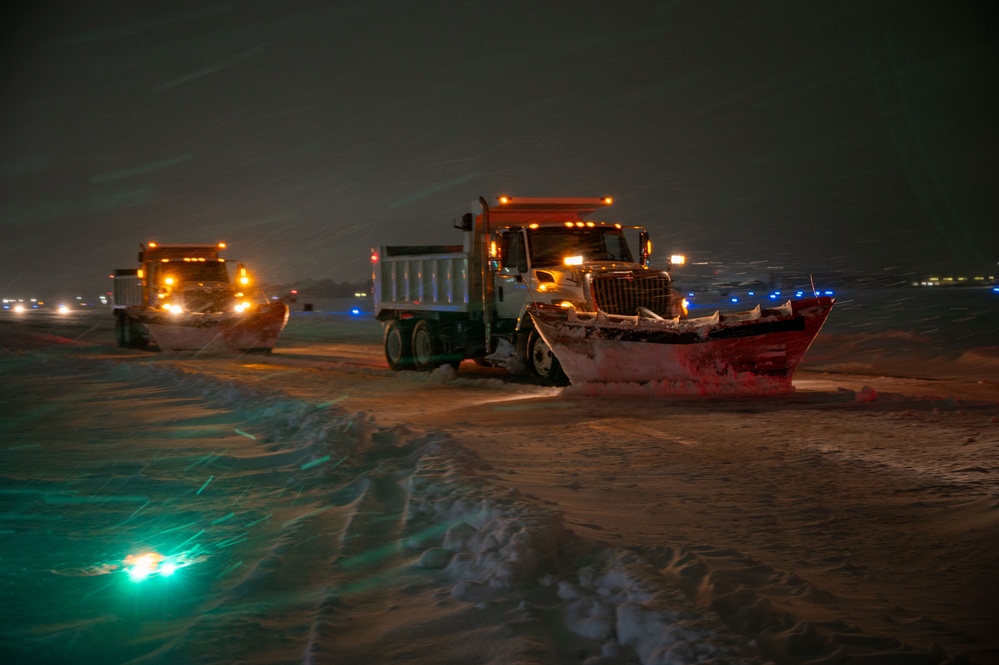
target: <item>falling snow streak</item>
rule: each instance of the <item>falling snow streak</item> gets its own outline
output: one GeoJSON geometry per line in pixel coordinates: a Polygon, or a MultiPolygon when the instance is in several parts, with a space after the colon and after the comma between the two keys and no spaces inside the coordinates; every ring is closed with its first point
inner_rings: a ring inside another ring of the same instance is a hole
{"type": "Polygon", "coordinates": [[[205,455],[189,465],[185,470],[190,470],[199,466],[211,464],[220,458],[220,457],[228,451],[223,449],[222,453],[216,454],[214,453],[205,455]]]}
{"type": "Polygon", "coordinates": [[[139,166],[126,170],[94,176],[91,181],[96,184],[101,184],[123,179],[142,175],[180,165],[188,161],[192,158],[192,154],[184,154],[172,158],[139,166]]]}
{"type": "Polygon", "coordinates": [[[198,495],[200,495],[203,491],[214,478],[214,475],[211,475],[204,483],[196,493],[198,495]]]}
{"type": "Polygon", "coordinates": [[[302,464],[300,468],[303,470],[309,469],[324,463],[330,460],[330,455],[326,455],[319,458],[302,464]]]}
{"type": "Polygon", "coordinates": [[[235,64],[263,53],[266,47],[262,45],[238,54],[212,65],[175,80],[160,85],[153,89],[153,93],[158,93],[169,89],[209,75],[217,73],[235,64]]]}
{"type": "Polygon", "coordinates": [[[918,82],[914,85],[909,82],[913,76],[913,71],[906,71],[898,55],[897,36],[886,32],[877,41],[869,39],[867,45],[867,64],[881,111],[881,118],[887,130],[899,160],[926,216],[930,219],[936,231],[936,237],[943,241],[954,258],[971,265],[977,265],[983,262],[982,250],[968,226],[968,213],[960,208],[952,187],[945,182],[938,156],[929,144],[930,137],[926,128],[937,123],[927,121],[925,105],[915,99],[918,86],[923,85],[924,72],[920,70],[918,82]]]}
{"type": "MultiPolygon", "coordinates": [[[[327,462],[332,458],[329,454],[322,457],[305,463],[299,468],[302,470],[306,470],[327,462]]],[[[350,457],[350,454],[344,456],[325,469],[328,471],[335,469],[347,459],[350,457]]]]}

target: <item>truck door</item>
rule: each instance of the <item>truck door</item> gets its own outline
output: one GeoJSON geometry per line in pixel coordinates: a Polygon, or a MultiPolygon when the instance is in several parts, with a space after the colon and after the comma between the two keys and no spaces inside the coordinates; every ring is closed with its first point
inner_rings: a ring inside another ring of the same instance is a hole
{"type": "Polygon", "coordinates": [[[523,229],[511,229],[500,234],[498,240],[500,256],[500,267],[494,274],[494,289],[497,317],[503,319],[515,319],[520,315],[524,302],[530,298],[528,291],[530,277],[527,260],[523,229]]]}

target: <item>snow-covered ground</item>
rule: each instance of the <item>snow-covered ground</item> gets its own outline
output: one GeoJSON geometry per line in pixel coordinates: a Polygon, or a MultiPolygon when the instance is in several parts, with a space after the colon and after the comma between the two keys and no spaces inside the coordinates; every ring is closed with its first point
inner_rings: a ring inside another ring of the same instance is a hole
{"type": "Polygon", "coordinates": [[[999,569],[999,293],[965,290],[940,293],[901,290],[844,294],[797,375],[795,395],[774,399],[705,400],[586,396],[569,389],[540,388],[465,362],[459,372],[392,373],[384,366],[377,323],[348,313],[354,303],[315,303],[316,312],[297,311],[272,356],[157,354],[112,348],[111,316],[105,312],[0,317],[0,594],[0,663],[621,663],[768,662],[987,663],[999,661],[999,569]],[[153,551],[175,565],[137,581],[127,573],[126,557],[153,551]]]}

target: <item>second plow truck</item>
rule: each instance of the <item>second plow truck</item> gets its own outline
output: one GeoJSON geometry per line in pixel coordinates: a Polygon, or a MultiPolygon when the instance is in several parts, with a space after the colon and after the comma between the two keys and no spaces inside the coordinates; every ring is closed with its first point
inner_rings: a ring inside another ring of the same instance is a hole
{"type": "Polygon", "coordinates": [[[650,268],[651,243],[646,228],[587,219],[591,214],[611,204],[611,198],[527,198],[499,197],[493,206],[480,197],[477,210],[464,215],[459,226],[464,236],[462,245],[384,246],[372,251],[375,316],[383,322],[385,354],[390,368],[428,371],[446,363],[456,367],[464,358],[533,376],[542,385],[592,385],[597,392],[609,390],[605,384],[640,384],[645,394],[778,394],[792,391],[791,376],[832,309],[832,297],[812,297],[748,311],[688,318],[684,299],[674,291],[669,270],[650,268]],[[632,253],[625,236],[637,237],[637,256],[632,253]]]}
{"type": "Polygon", "coordinates": [[[115,270],[113,286],[113,306],[117,342],[120,347],[143,348],[152,343],[163,351],[196,350],[226,350],[240,352],[270,352],[289,317],[289,308],[284,302],[265,302],[252,296],[251,277],[241,262],[234,267],[234,275],[230,276],[227,261],[221,255],[227,244],[164,244],[150,242],[140,245],[138,268],[115,270]]]}
{"type": "Polygon", "coordinates": [[[465,237],[462,245],[382,246],[372,252],[375,314],[383,323],[386,358],[391,369],[430,370],[445,363],[456,365],[468,357],[480,364],[504,367],[517,374],[531,374],[542,385],[567,385],[569,380],[545,339],[540,335],[528,310],[538,305],[633,315],[640,307],[665,317],[681,316],[682,300],[672,290],[668,271],[648,269],[650,244],[645,227],[625,227],[618,223],[587,220],[592,213],[611,204],[611,198],[524,198],[503,196],[493,206],[480,197],[478,211],[465,214],[459,227],[465,237]],[[625,230],[639,238],[639,253],[636,259],[626,240],[625,230]]]}

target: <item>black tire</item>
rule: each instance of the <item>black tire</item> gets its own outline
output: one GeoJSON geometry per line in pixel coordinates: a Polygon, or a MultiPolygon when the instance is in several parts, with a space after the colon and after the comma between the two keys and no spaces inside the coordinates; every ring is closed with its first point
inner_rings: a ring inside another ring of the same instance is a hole
{"type": "Polygon", "coordinates": [[[142,348],[148,345],[148,340],[144,326],[129,315],[116,315],[115,320],[115,328],[116,340],[119,347],[126,348],[142,348]]]}
{"type": "Polygon", "coordinates": [[[411,349],[411,338],[409,332],[400,321],[394,320],[387,324],[384,336],[384,346],[387,363],[392,370],[397,371],[409,368],[412,364],[411,349]]]}
{"type": "Polygon", "coordinates": [[[124,316],[115,315],[115,335],[118,347],[127,348],[130,346],[129,331],[129,327],[124,316]]]}
{"type": "Polygon", "coordinates": [[[444,360],[442,356],[442,343],[429,322],[424,320],[417,322],[413,329],[411,340],[412,363],[414,368],[420,371],[430,371],[443,364],[444,360]]]}
{"type": "Polygon", "coordinates": [[[563,370],[560,363],[539,333],[535,330],[531,330],[526,347],[527,363],[531,373],[538,384],[548,386],[566,386],[571,383],[563,370]]]}

